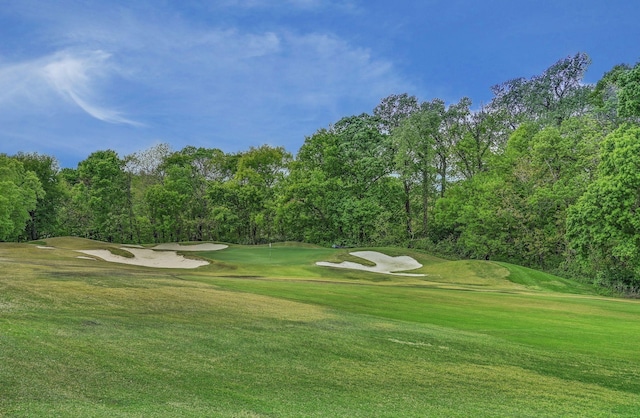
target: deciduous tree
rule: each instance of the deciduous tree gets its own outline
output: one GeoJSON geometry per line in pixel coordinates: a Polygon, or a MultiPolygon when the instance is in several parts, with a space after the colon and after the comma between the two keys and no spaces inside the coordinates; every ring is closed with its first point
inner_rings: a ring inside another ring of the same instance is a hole
{"type": "Polygon", "coordinates": [[[588,107],[591,87],[582,82],[585,73],[590,63],[590,59],[585,53],[579,53],[560,60],[551,66],[542,73],[529,79],[521,78],[512,79],[492,87],[494,95],[491,105],[494,109],[506,112],[509,116],[510,125],[515,128],[526,120],[537,121],[543,124],[553,124],[558,126],[569,117],[584,114],[588,107]]]}
{"type": "Polygon", "coordinates": [[[63,192],[58,178],[59,168],[57,160],[51,156],[34,153],[19,153],[14,157],[21,162],[26,170],[33,172],[38,178],[42,187],[42,193],[38,197],[36,208],[30,211],[30,218],[27,224],[24,235],[27,239],[34,240],[55,235],[58,231],[58,219],[57,212],[63,198],[63,192]]]}
{"type": "Polygon", "coordinates": [[[609,134],[602,145],[601,160],[598,170],[598,177],[588,188],[575,205],[570,208],[567,220],[567,233],[570,244],[586,271],[595,272],[602,281],[620,284],[628,290],[637,292],[640,288],[640,210],[640,126],[624,126],[609,134]]]}
{"type": "Polygon", "coordinates": [[[120,159],[116,152],[111,150],[93,152],[86,160],[79,162],[77,173],[79,182],[76,186],[76,194],[80,195],[79,199],[85,199],[92,214],[92,223],[88,232],[89,237],[107,241],[132,242],[134,234],[131,215],[130,185],[128,176],[124,172],[124,161],[120,159]]]}
{"type": "Polygon", "coordinates": [[[26,170],[21,162],[4,154],[0,154],[0,240],[15,240],[23,234],[26,225],[31,217],[30,213],[36,209],[38,198],[44,197],[44,191],[36,174],[31,171],[26,170]]]}

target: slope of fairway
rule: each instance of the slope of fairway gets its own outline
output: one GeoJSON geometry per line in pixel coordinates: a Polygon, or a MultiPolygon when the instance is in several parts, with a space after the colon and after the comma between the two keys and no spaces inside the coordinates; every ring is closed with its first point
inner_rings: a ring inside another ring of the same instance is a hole
{"type": "Polygon", "coordinates": [[[296,246],[275,244],[271,246],[232,246],[222,251],[198,253],[200,256],[213,262],[211,273],[228,277],[251,278],[262,277],[303,279],[312,280],[336,280],[376,282],[381,284],[421,286],[496,291],[521,292],[526,291],[549,291],[582,294],[596,294],[592,287],[545,273],[506,263],[478,260],[462,260],[450,261],[415,250],[396,248],[363,249],[377,251],[393,257],[409,256],[424,266],[409,272],[422,277],[393,277],[378,273],[318,266],[317,262],[338,263],[348,262],[366,265],[367,260],[351,255],[362,249],[332,249],[310,246],[296,246]]]}
{"type": "Polygon", "coordinates": [[[593,288],[587,285],[532,269],[507,263],[497,263],[505,267],[509,272],[507,279],[515,283],[523,285],[532,290],[537,290],[566,293],[572,293],[581,294],[594,292],[593,288]]]}
{"type": "Polygon", "coordinates": [[[406,254],[421,262],[425,280],[314,266],[318,260],[339,262],[349,258],[348,251],[294,246],[250,247],[232,246],[219,252],[194,254],[213,263],[194,270],[165,270],[78,259],[76,249],[104,249],[108,244],[63,238],[35,244],[0,244],[0,416],[35,417],[82,416],[94,417],[309,416],[371,417],[424,416],[460,417],[479,416],[504,417],[520,416],[631,417],[640,415],[640,302],[607,298],[553,291],[555,278],[504,264],[475,261],[452,262],[400,249],[376,249],[393,256],[406,254]]]}

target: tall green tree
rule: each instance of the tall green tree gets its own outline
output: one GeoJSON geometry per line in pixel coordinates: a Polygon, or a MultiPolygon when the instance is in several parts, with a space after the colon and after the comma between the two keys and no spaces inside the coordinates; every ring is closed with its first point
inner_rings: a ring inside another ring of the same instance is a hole
{"type": "MultiPolygon", "coordinates": [[[[397,95],[391,95],[381,100],[380,104],[374,108],[373,115],[379,119],[380,132],[384,134],[393,135],[402,125],[408,118],[420,111],[420,105],[416,97],[404,93],[397,95]]],[[[391,138],[390,142],[391,152],[399,155],[403,153],[404,157],[396,158],[396,168],[403,183],[404,195],[404,202],[406,221],[406,227],[408,236],[413,238],[414,234],[412,223],[411,196],[414,182],[410,173],[414,165],[411,161],[411,153],[406,147],[408,138],[406,137],[411,129],[405,127],[404,133],[396,135],[396,138],[391,138]]]]}
{"type": "Polygon", "coordinates": [[[570,244],[586,273],[609,285],[617,286],[621,289],[637,293],[640,289],[640,127],[627,125],[620,128],[607,136],[601,147],[601,159],[596,180],[590,184],[587,190],[569,210],[567,221],[567,234],[570,244]]]}
{"type": "Polygon", "coordinates": [[[515,260],[518,254],[518,239],[517,232],[523,218],[522,202],[520,186],[509,174],[498,171],[489,170],[464,181],[454,184],[443,198],[439,199],[436,204],[434,220],[438,240],[451,242],[458,255],[465,257],[484,259],[515,260]]]}
{"type": "Polygon", "coordinates": [[[306,139],[295,159],[289,166],[290,171],[280,191],[277,215],[279,224],[291,239],[307,242],[322,243],[331,243],[341,238],[336,206],[347,193],[340,178],[341,168],[343,162],[339,150],[340,137],[327,129],[321,129],[306,139]]]}
{"type": "Polygon", "coordinates": [[[624,75],[632,68],[625,64],[614,65],[614,67],[604,74],[602,78],[598,81],[590,95],[590,103],[593,109],[593,113],[597,119],[601,121],[603,128],[609,125],[616,127],[620,125],[624,119],[619,116],[618,107],[619,102],[618,95],[623,84],[624,75]]]}
{"type": "Polygon", "coordinates": [[[420,110],[420,104],[415,96],[411,96],[407,93],[391,95],[381,100],[380,104],[375,107],[373,113],[376,118],[378,118],[381,133],[386,134],[392,133],[394,129],[398,128],[403,121],[420,110]]]}
{"type": "Polygon", "coordinates": [[[456,171],[458,175],[468,179],[479,173],[487,170],[487,165],[491,155],[503,152],[505,147],[510,130],[505,120],[504,114],[489,107],[485,106],[476,111],[470,110],[471,102],[463,100],[458,105],[456,121],[454,127],[450,128],[450,133],[454,138],[454,143],[451,150],[455,155],[456,171]]]}
{"type": "Polygon", "coordinates": [[[598,162],[599,146],[603,139],[603,135],[596,120],[588,117],[566,119],[560,127],[550,126],[536,131],[531,127],[527,146],[521,149],[514,161],[513,172],[521,185],[523,202],[523,218],[519,235],[519,240],[522,245],[519,251],[524,263],[534,267],[557,268],[563,263],[567,255],[566,222],[568,208],[576,202],[593,180],[598,162]]]}
{"type": "Polygon", "coordinates": [[[597,122],[589,118],[567,119],[560,127],[550,126],[542,128],[535,123],[522,124],[511,136],[503,153],[492,155],[488,161],[486,170],[456,183],[436,206],[436,229],[441,239],[446,238],[455,243],[460,255],[478,258],[497,258],[531,266],[553,269],[558,268],[565,261],[567,245],[565,224],[568,209],[580,197],[594,177],[599,143],[602,139],[597,122]]]}
{"type": "Polygon", "coordinates": [[[187,203],[192,196],[191,171],[188,167],[174,165],[167,168],[165,177],[162,184],[154,184],[146,190],[145,198],[147,203],[149,218],[153,237],[156,242],[161,242],[190,240],[189,227],[190,214],[188,210],[187,203]]]}
{"type": "Polygon", "coordinates": [[[405,210],[409,235],[414,238],[410,206],[412,190],[419,190],[418,204],[420,216],[420,236],[425,237],[429,232],[429,212],[435,199],[444,196],[452,177],[471,176],[477,171],[483,170],[488,149],[496,144],[495,138],[497,129],[490,130],[489,116],[478,117],[470,111],[471,100],[463,97],[459,102],[446,106],[443,100],[437,99],[422,103],[419,110],[403,121],[391,136],[394,153],[395,169],[404,186],[405,210]],[[461,169],[467,167],[467,172],[461,169]]]}
{"type": "Polygon", "coordinates": [[[84,200],[88,206],[92,217],[87,233],[88,237],[106,241],[129,242],[133,241],[135,228],[133,222],[131,207],[130,179],[124,171],[125,162],[112,150],[93,152],[88,158],[80,162],[77,170],[78,182],[74,187],[75,201],[80,204],[84,200]]]}
{"type": "Polygon", "coordinates": [[[283,147],[273,147],[264,145],[239,154],[237,160],[237,167],[232,178],[225,182],[219,182],[212,184],[209,194],[216,205],[214,209],[215,216],[219,221],[227,224],[226,229],[232,226],[237,234],[235,239],[245,243],[254,244],[271,241],[277,233],[275,224],[277,191],[286,174],[288,165],[292,157],[283,147]]]}
{"type": "Polygon", "coordinates": [[[405,213],[408,233],[411,238],[415,238],[415,231],[413,226],[412,193],[415,188],[419,189],[420,197],[420,215],[422,235],[426,234],[428,228],[430,199],[434,192],[436,168],[435,162],[436,154],[436,142],[442,122],[441,113],[430,108],[424,108],[404,120],[398,128],[394,130],[391,137],[396,151],[394,157],[395,169],[403,184],[405,213]]]}
{"type": "Polygon", "coordinates": [[[406,237],[406,233],[401,232],[405,223],[402,214],[402,186],[400,181],[391,175],[394,170],[389,136],[380,132],[378,118],[364,114],[342,119],[328,130],[323,129],[307,139],[298,153],[282,196],[282,209],[278,216],[283,221],[293,221],[299,231],[297,235],[306,240],[316,240],[324,243],[367,244],[380,240],[387,241],[406,237]]]}
{"type": "Polygon", "coordinates": [[[31,218],[30,213],[36,210],[38,199],[44,197],[44,191],[36,174],[32,171],[26,170],[24,166],[18,159],[9,157],[4,154],[0,154],[0,240],[5,241],[12,241],[16,240],[24,233],[25,227],[31,218]]]}
{"type": "Polygon", "coordinates": [[[57,211],[58,234],[62,236],[74,236],[90,238],[90,232],[92,229],[93,215],[89,207],[84,188],[80,183],[77,169],[67,168],[62,168],[58,174],[59,183],[62,193],[62,198],[57,211]]]}
{"type": "Polygon", "coordinates": [[[146,212],[154,240],[172,241],[185,240],[207,240],[214,239],[215,224],[212,215],[213,205],[209,193],[210,183],[217,180],[228,177],[226,158],[223,152],[219,149],[197,148],[189,146],[177,152],[166,155],[156,169],[158,182],[146,188],[145,194],[146,212]]]}
{"type": "Polygon", "coordinates": [[[185,147],[180,153],[185,162],[181,166],[185,168],[183,178],[185,189],[179,193],[185,193],[185,204],[183,216],[190,235],[190,239],[198,241],[213,238],[211,232],[214,227],[211,212],[213,204],[208,193],[209,182],[229,177],[226,165],[226,156],[220,149],[185,147]]]}
{"type": "Polygon", "coordinates": [[[618,112],[619,116],[626,118],[636,123],[640,122],[640,63],[638,63],[632,68],[620,75],[620,83],[621,87],[618,93],[618,112]]]}
{"type": "Polygon", "coordinates": [[[57,160],[52,156],[33,153],[19,153],[14,157],[21,162],[26,170],[33,172],[38,178],[42,187],[43,193],[39,194],[36,207],[35,209],[30,211],[30,218],[27,224],[24,235],[26,239],[35,240],[44,237],[49,237],[58,233],[58,219],[57,212],[63,198],[63,192],[58,178],[59,168],[57,160]]]}

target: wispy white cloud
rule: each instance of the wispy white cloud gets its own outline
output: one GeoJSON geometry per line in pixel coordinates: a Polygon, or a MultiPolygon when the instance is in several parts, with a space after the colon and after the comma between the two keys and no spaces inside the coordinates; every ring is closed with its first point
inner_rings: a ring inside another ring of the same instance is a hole
{"type": "Polygon", "coordinates": [[[80,53],[74,53],[67,51],[63,51],[45,57],[25,62],[0,64],[0,105],[10,105],[14,107],[26,102],[35,108],[45,109],[51,106],[60,108],[60,100],[54,100],[56,96],[78,107],[92,117],[107,123],[136,125],[140,124],[125,117],[122,113],[101,105],[100,90],[97,86],[101,80],[110,76],[113,71],[108,62],[110,55],[102,51],[95,51],[80,53]]]}
{"type": "MultiPolygon", "coordinates": [[[[298,101],[310,106],[328,106],[344,108],[342,102],[346,97],[352,103],[366,103],[410,87],[390,62],[365,47],[353,44],[333,32],[279,24],[262,30],[240,25],[196,24],[186,16],[160,8],[151,8],[147,5],[137,9],[118,7],[101,10],[101,18],[85,19],[80,11],[70,15],[66,9],[57,19],[55,10],[48,9],[46,18],[50,19],[57,46],[68,49],[110,51],[82,57],[60,57],[52,68],[53,79],[59,91],[95,117],[105,116],[105,120],[128,119],[116,111],[114,116],[106,109],[102,112],[91,112],[101,102],[97,96],[83,90],[92,86],[92,82],[84,82],[85,77],[105,77],[99,70],[111,61],[118,61],[119,71],[123,72],[156,100],[147,107],[148,111],[168,100],[173,105],[181,101],[193,103],[201,112],[204,102],[212,109],[231,106],[230,99],[239,102],[237,108],[245,108],[249,105],[274,109],[279,103],[261,101],[279,99],[285,105],[298,101]]],[[[280,2],[257,0],[224,0],[211,7],[216,13],[225,8],[249,9],[277,11],[286,8],[301,11],[329,11],[337,13],[349,13],[358,7],[355,0],[284,0],[280,2]]]]}
{"type": "MultiPolygon", "coordinates": [[[[68,7],[55,8],[48,6],[47,13],[34,9],[41,32],[49,34],[49,52],[40,57],[20,62],[0,62],[0,109],[26,102],[43,111],[59,112],[60,102],[91,116],[92,124],[86,123],[82,131],[67,128],[65,114],[48,119],[38,132],[47,131],[70,142],[70,137],[79,138],[87,149],[89,138],[100,138],[99,147],[114,147],[123,152],[131,152],[155,141],[169,142],[177,149],[186,145],[213,146],[232,151],[266,143],[282,145],[295,152],[306,136],[344,116],[371,111],[381,98],[392,93],[411,91],[411,87],[390,61],[370,49],[327,28],[288,23],[284,20],[265,25],[249,25],[241,19],[219,20],[214,12],[211,18],[174,13],[174,9],[152,7],[143,1],[132,6],[124,5],[90,11],[68,7]],[[142,122],[146,129],[129,129],[142,122]],[[109,129],[95,121],[110,123],[109,129]]],[[[330,11],[338,13],[352,5],[351,1],[291,0],[272,7],[272,2],[238,2],[226,6],[240,8],[254,19],[268,6],[278,10],[274,13],[284,13],[282,4],[294,3],[299,13],[311,12],[307,17],[330,11]]],[[[7,120],[17,133],[24,126],[0,115],[0,124],[7,120]]],[[[24,115],[35,110],[26,108],[15,121],[25,121],[24,115]]],[[[219,4],[211,7],[220,12],[219,4]]]]}
{"type": "MultiPolygon", "coordinates": [[[[276,54],[281,51],[281,38],[275,33],[270,31],[262,33],[248,33],[242,32],[237,29],[214,29],[205,31],[192,31],[182,32],[180,37],[172,37],[171,40],[167,40],[166,45],[171,45],[171,53],[184,56],[200,57],[202,60],[213,59],[227,63],[240,60],[276,54]]],[[[160,51],[161,53],[170,51],[160,51]]]]}
{"type": "Polygon", "coordinates": [[[38,74],[37,68],[34,67],[33,63],[16,63],[10,64],[4,63],[0,63],[0,106],[5,106],[12,103],[17,99],[26,99],[31,102],[35,102],[39,96],[38,92],[42,90],[44,86],[44,81],[38,74]]]}
{"type": "Polygon", "coordinates": [[[86,48],[98,44],[110,51],[120,70],[139,88],[143,86],[150,100],[144,110],[151,117],[171,113],[171,117],[177,117],[181,114],[193,117],[221,118],[225,122],[216,126],[233,125],[235,120],[247,120],[246,112],[252,112],[252,119],[262,125],[287,116],[275,113],[287,108],[292,118],[309,118],[311,114],[348,114],[349,108],[359,103],[370,108],[360,107],[357,112],[370,111],[381,98],[389,94],[408,90],[411,86],[399,75],[391,62],[375,55],[373,51],[350,42],[331,32],[308,31],[280,26],[271,27],[262,31],[240,26],[228,27],[194,25],[180,19],[169,19],[160,23],[128,16],[122,20],[109,20],[110,31],[97,24],[81,28],[82,37],[74,36],[74,42],[81,38],[86,48]]]}
{"type": "Polygon", "coordinates": [[[122,113],[99,105],[99,98],[95,98],[96,94],[93,84],[96,78],[105,76],[109,71],[107,62],[110,55],[102,51],[94,51],[86,54],[76,55],[66,52],[59,53],[48,63],[44,66],[43,71],[44,76],[57,93],[69,99],[87,113],[97,119],[105,122],[117,124],[128,124],[137,126],[142,125],[125,117],[122,113]]]}

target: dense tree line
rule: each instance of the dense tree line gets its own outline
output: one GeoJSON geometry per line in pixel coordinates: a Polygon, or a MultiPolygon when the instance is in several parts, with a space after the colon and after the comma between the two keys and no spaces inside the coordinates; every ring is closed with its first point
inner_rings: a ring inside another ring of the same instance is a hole
{"type": "Polygon", "coordinates": [[[595,85],[585,85],[582,80],[590,60],[584,53],[560,60],[537,77],[512,79],[492,88],[493,100],[474,109],[468,97],[450,105],[439,99],[423,102],[405,93],[384,98],[372,113],[346,117],[306,138],[295,157],[281,147],[264,146],[230,154],[217,149],[187,147],[177,151],[164,144],[124,157],[108,149],[92,153],[74,169],[59,169],[54,157],[36,154],[0,155],[0,241],[32,240],[61,234],[125,243],[210,240],[252,244],[289,240],[349,246],[402,245],[463,257],[510,261],[586,279],[632,294],[640,293],[640,64],[615,66],[595,85]]]}

